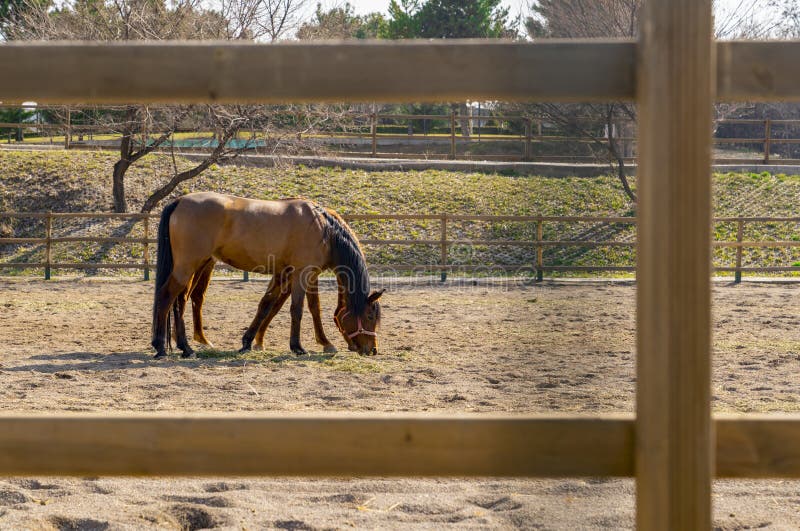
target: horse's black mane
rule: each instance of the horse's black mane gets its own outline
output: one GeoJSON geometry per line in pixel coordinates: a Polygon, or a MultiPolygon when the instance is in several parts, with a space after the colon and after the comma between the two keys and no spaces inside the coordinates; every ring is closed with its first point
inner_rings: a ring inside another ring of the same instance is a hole
{"type": "Polygon", "coordinates": [[[365,259],[358,243],[353,233],[340,219],[323,208],[318,207],[318,211],[327,223],[324,231],[324,235],[330,245],[331,253],[331,261],[337,278],[346,290],[346,302],[348,311],[354,315],[360,315],[365,311],[370,290],[370,283],[365,259]]]}

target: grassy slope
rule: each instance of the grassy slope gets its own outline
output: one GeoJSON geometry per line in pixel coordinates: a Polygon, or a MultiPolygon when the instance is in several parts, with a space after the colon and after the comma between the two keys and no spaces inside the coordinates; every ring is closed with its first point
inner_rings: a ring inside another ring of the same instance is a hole
{"type": "MultiPolygon", "coordinates": [[[[211,190],[264,199],[305,196],[344,213],[425,213],[563,215],[630,215],[630,208],[614,178],[581,179],[577,178],[560,179],[436,171],[410,172],[374,172],[296,167],[266,169],[225,166],[211,169],[194,181],[182,184],[177,193],[211,190]]],[[[115,159],[109,152],[0,152],[0,211],[110,211],[110,172],[115,159]]],[[[762,215],[797,216],[800,197],[800,177],[731,174],[715,176],[715,216],[762,215]]],[[[132,212],[138,209],[147,194],[173,170],[169,156],[148,156],[129,172],[128,193],[132,212]]],[[[450,238],[480,238],[534,239],[536,227],[526,223],[453,223],[449,229],[450,238]]],[[[631,264],[633,259],[631,251],[622,248],[548,250],[547,264],[631,264]]],[[[439,222],[375,222],[353,224],[361,238],[399,237],[438,238],[439,222]]],[[[632,227],[565,224],[545,224],[545,239],[633,239],[632,227]]],[[[495,248],[452,247],[453,260],[462,263],[530,263],[533,259],[531,250],[519,247],[495,248]]],[[[435,263],[439,250],[422,246],[395,246],[367,249],[371,263],[435,263]]],[[[54,258],[90,260],[105,256],[115,260],[141,256],[140,250],[118,246],[110,248],[80,244],[59,244],[54,258]]],[[[66,223],[56,229],[59,235],[126,233],[140,234],[141,228],[87,222],[78,224],[66,223]]],[[[764,224],[749,226],[744,239],[800,239],[796,225],[764,224]]],[[[758,249],[745,252],[745,263],[790,264],[800,260],[800,251],[758,249]]],[[[0,236],[41,236],[43,228],[35,223],[0,221],[0,236]]],[[[14,259],[38,260],[40,250],[30,247],[16,249],[14,259]]],[[[715,228],[720,238],[735,239],[735,226],[722,223],[715,228]]],[[[718,263],[732,263],[732,249],[717,251],[718,263]]],[[[10,259],[9,247],[4,247],[4,259],[10,259]]],[[[188,163],[178,159],[179,167],[188,163]]]]}

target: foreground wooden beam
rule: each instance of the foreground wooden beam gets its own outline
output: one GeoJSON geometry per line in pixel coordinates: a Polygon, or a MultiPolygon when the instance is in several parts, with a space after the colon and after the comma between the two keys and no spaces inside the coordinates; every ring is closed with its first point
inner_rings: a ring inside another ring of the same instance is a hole
{"type": "Polygon", "coordinates": [[[800,41],[772,41],[768,42],[740,41],[730,41],[717,43],[717,87],[718,99],[726,101],[777,101],[800,100],[800,41]]]}
{"type": "MultiPolygon", "coordinates": [[[[104,475],[189,476],[204,475],[277,476],[524,476],[528,477],[633,476],[635,422],[632,415],[571,416],[531,415],[404,415],[302,414],[282,415],[254,414],[117,414],[0,415],[0,476],[27,475],[104,475]]],[[[715,415],[717,478],[800,478],[800,414],[736,415],[715,415]]]]}
{"type": "Polygon", "coordinates": [[[480,100],[544,100],[571,101],[624,100],[633,98],[635,53],[632,41],[550,41],[535,45],[508,41],[443,40],[439,41],[381,41],[267,45],[240,43],[165,42],[128,44],[73,43],[55,42],[0,45],[0,63],[3,69],[0,100],[27,100],[41,103],[138,102],[262,102],[266,103],[335,101],[366,102],[378,100],[396,102],[480,100]]]}
{"type": "Polygon", "coordinates": [[[214,475],[259,476],[269,475],[306,476],[630,476],[633,472],[633,423],[630,416],[578,417],[479,415],[440,416],[432,415],[366,415],[344,414],[306,415],[299,413],[290,415],[240,414],[194,415],[179,414],[117,415],[86,414],[58,415],[0,415],[0,476],[29,475],[108,475],[191,476],[214,475]]]}
{"type": "Polygon", "coordinates": [[[644,5],[638,68],[639,133],[637,315],[637,416],[636,439],[637,528],[645,530],[711,529],[711,482],[713,467],[710,408],[711,296],[711,186],[710,179],[712,112],[714,92],[711,0],[648,0],[644,5]]]}
{"type": "Polygon", "coordinates": [[[726,478],[800,478],[800,416],[796,414],[750,414],[748,415],[715,415],[715,426],[717,441],[717,477],[726,478]]]}
{"type": "MultiPolygon", "coordinates": [[[[540,41],[536,43],[449,40],[445,41],[365,42],[263,45],[243,43],[168,42],[115,44],[91,43],[9,43],[0,45],[0,63],[3,68],[0,101],[36,101],[40,103],[256,102],[271,103],[318,101],[435,101],[473,99],[540,101],[604,101],[633,99],[636,91],[635,41],[540,41]]],[[[719,60],[716,75],[718,98],[727,101],[800,100],[800,41],[764,42],[717,42],[719,60]]]]}

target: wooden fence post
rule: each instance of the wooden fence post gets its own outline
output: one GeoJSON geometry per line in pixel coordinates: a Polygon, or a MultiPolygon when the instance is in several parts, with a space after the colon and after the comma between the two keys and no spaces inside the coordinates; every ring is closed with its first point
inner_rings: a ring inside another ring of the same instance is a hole
{"type": "Polygon", "coordinates": [[[643,9],[637,61],[637,93],[639,114],[639,172],[637,258],[637,380],[635,445],[636,501],[636,523],[639,530],[711,530],[711,481],[715,464],[710,410],[711,388],[711,148],[712,110],[715,97],[716,75],[711,0],[647,0],[643,9]]]}
{"type": "Polygon", "coordinates": [[[243,270],[243,282],[249,282],[249,272],[245,270],[244,272],[243,270]]]}
{"type": "Polygon", "coordinates": [[[743,250],[741,244],[743,240],[743,229],[744,221],[740,219],[737,222],[737,241],[739,244],[736,249],[735,279],[735,283],[740,283],[742,274],[741,270],[742,264],[742,258],[743,250]]]}
{"type": "Polygon", "coordinates": [[[457,158],[456,139],[456,111],[452,109],[451,113],[450,136],[451,143],[450,150],[450,159],[454,160],[457,158]]]}
{"type": "Polygon", "coordinates": [[[372,112],[371,117],[371,134],[372,148],[372,152],[371,156],[374,158],[377,154],[377,114],[372,112]]]}
{"type": "Polygon", "coordinates": [[[765,121],[765,130],[764,153],[764,164],[770,164],[771,139],[771,119],[767,118],[765,121]]]}
{"type": "Polygon", "coordinates": [[[71,137],[71,110],[68,106],[66,109],[65,140],[64,141],[64,146],[65,150],[70,149],[71,137]]]}
{"type": "Polygon", "coordinates": [[[52,234],[52,212],[48,212],[45,221],[45,236],[46,240],[45,255],[45,280],[51,280],[51,252],[52,240],[51,242],[52,234]]]}
{"type": "Polygon", "coordinates": [[[525,125],[525,134],[524,157],[525,160],[530,160],[531,156],[532,127],[530,118],[525,118],[524,127],[525,125]]]}
{"type": "Polygon", "coordinates": [[[543,281],[543,247],[542,243],[543,239],[543,221],[538,219],[537,223],[536,236],[537,240],[536,261],[536,271],[537,281],[543,281]]]}
{"type": "Polygon", "coordinates": [[[149,242],[147,241],[149,238],[149,220],[150,218],[149,213],[144,216],[144,237],[145,241],[143,249],[144,273],[144,280],[149,282],[150,278],[149,257],[149,242]]]}
{"type": "Polygon", "coordinates": [[[440,277],[441,282],[445,282],[447,278],[448,253],[447,230],[447,214],[442,214],[441,219],[441,230],[440,234],[441,242],[441,258],[440,262],[442,267],[440,277]]]}

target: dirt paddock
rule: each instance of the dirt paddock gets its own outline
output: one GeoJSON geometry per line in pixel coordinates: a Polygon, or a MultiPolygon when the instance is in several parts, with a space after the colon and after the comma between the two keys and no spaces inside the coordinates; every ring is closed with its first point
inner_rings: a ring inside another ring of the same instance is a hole
{"type": "MultiPolygon", "coordinates": [[[[241,356],[234,352],[266,286],[265,282],[212,281],[205,309],[207,334],[219,350],[201,352],[199,360],[152,362],[149,342],[152,283],[131,280],[67,279],[61,280],[1,279],[0,288],[0,409],[18,411],[267,411],[608,412],[633,411],[635,387],[634,284],[622,282],[546,282],[540,285],[491,281],[422,284],[387,280],[378,357],[360,357],[347,351],[330,319],[335,293],[329,288],[321,295],[327,331],[341,352],[326,356],[314,342],[310,318],[305,313],[302,338],[309,355],[298,357],[288,353],[289,311],[282,311],[268,331],[263,351],[241,356]]],[[[633,526],[633,481],[604,479],[530,480],[240,479],[0,478],[0,529],[116,529],[167,528],[290,529],[443,527],[558,529],[629,528],[633,526]]],[[[800,410],[800,285],[757,283],[738,285],[715,283],[714,410],[752,412],[800,410]]],[[[719,529],[800,528],[800,481],[722,481],[715,483],[715,524],[719,529]]]]}

